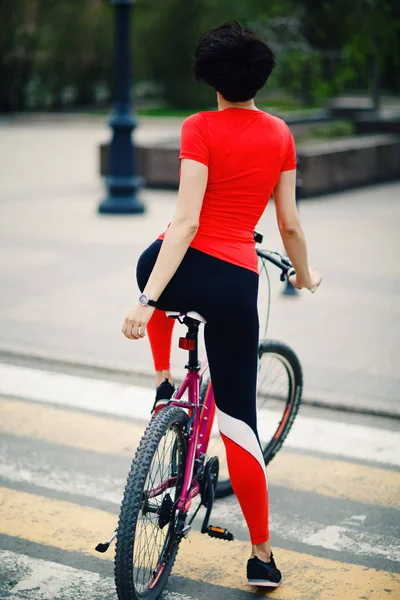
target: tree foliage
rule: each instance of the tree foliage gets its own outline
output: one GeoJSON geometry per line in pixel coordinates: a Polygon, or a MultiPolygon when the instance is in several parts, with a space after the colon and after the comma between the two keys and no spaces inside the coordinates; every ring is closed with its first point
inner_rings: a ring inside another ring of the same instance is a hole
{"type": "MultiPolygon", "coordinates": [[[[189,0],[136,0],[132,28],[135,82],[138,90],[149,89],[171,107],[184,108],[207,106],[213,102],[213,93],[204,86],[195,82],[192,75],[193,55],[197,39],[208,28],[227,19],[235,19],[256,29],[270,41],[278,56],[278,68],[271,79],[270,87],[286,91],[305,104],[311,104],[319,99],[346,90],[366,90],[371,82],[377,86],[379,72],[381,85],[388,90],[399,91],[400,47],[400,3],[387,0],[273,0],[189,0]]],[[[0,111],[42,107],[57,108],[66,104],[89,105],[99,101],[108,102],[113,84],[113,11],[110,0],[3,0],[0,4],[0,111]]]]}

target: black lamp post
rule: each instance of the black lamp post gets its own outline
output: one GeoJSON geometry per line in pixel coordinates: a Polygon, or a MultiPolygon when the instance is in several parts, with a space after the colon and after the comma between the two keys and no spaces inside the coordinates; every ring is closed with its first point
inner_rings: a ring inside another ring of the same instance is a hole
{"type": "Polygon", "coordinates": [[[134,0],[111,0],[115,10],[115,59],[116,85],[114,110],[110,122],[113,133],[108,153],[108,175],[106,181],[108,193],[106,198],[99,206],[99,213],[118,214],[134,214],[143,213],[145,209],[143,204],[137,199],[137,193],[140,187],[140,178],[136,175],[135,162],[135,151],[132,139],[132,132],[137,125],[132,116],[130,92],[131,83],[130,76],[130,21],[131,11],[134,0]]]}

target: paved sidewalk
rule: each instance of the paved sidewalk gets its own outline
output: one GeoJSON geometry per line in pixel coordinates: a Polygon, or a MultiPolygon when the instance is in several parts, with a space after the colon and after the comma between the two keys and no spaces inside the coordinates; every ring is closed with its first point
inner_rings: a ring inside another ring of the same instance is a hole
{"type": "MultiPolygon", "coordinates": [[[[110,137],[106,125],[95,119],[89,121],[77,119],[70,122],[0,123],[0,245],[0,351],[144,373],[151,371],[151,360],[147,342],[128,342],[120,332],[123,318],[137,296],[134,272],[136,261],[142,249],[166,226],[174,210],[175,192],[143,190],[142,197],[149,209],[144,216],[126,217],[99,216],[95,210],[104,193],[98,174],[98,144],[110,137]]],[[[400,378],[398,366],[400,353],[399,318],[400,264],[395,259],[399,252],[400,184],[396,183],[303,202],[300,208],[307,236],[311,261],[325,275],[323,284],[315,297],[306,292],[296,299],[281,297],[278,274],[271,269],[273,288],[269,336],[284,340],[296,350],[304,366],[306,398],[336,404],[400,414],[400,378]]],[[[265,235],[265,247],[281,250],[272,204],[266,211],[259,228],[265,235]]],[[[138,133],[141,140],[169,135],[167,125],[148,119],[138,133]]],[[[173,363],[181,371],[184,355],[174,347],[173,363]]],[[[261,303],[265,302],[265,289],[262,285],[261,303]]]]}

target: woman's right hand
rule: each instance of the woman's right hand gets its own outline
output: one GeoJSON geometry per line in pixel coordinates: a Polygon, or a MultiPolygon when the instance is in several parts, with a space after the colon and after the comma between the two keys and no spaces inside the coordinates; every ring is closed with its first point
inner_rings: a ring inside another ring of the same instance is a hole
{"type": "Polygon", "coordinates": [[[305,281],[298,278],[297,274],[294,274],[289,277],[289,281],[295,288],[300,289],[304,288],[309,289],[313,294],[317,290],[322,280],[322,275],[316,270],[310,267],[309,268],[309,278],[305,281]]]}

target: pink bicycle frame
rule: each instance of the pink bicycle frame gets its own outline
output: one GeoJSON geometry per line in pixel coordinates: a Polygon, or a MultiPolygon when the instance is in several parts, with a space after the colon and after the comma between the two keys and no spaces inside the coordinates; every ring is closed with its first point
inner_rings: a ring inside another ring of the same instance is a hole
{"type": "Polygon", "coordinates": [[[191,500],[200,492],[200,487],[198,483],[193,481],[193,472],[196,459],[199,459],[202,455],[206,453],[211,432],[215,411],[214,392],[213,394],[212,385],[208,386],[207,393],[201,410],[200,403],[200,380],[202,376],[208,368],[208,362],[205,354],[201,361],[201,367],[199,371],[189,370],[185,378],[174,395],[169,406],[176,406],[193,411],[193,421],[190,436],[188,442],[187,458],[183,484],[177,507],[179,511],[184,510],[188,510],[191,500]],[[182,400],[182,398],[186,391],[188,392],[188,400],[182,400]]]}

